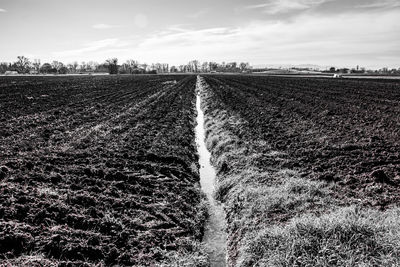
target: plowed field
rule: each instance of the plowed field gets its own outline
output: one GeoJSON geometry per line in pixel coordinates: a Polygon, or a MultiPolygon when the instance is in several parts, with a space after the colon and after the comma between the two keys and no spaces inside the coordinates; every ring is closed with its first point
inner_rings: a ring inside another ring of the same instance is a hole
{"type": "Polygon", "coordinates": [[[399,243],[400,199],[400,81],[383,80],[275,77],[234,75],[204,75],[202,96],[208,147],[212,154],[212,160],[217,169],[217,198],[225,204],[228,236],[227,244],[228,266],[398,266],[400,257],[399,243]]]}
{"type": "Polygon", "coordinates": [[[166,251],[174,251],[182,248],[191,250],[189,245],[202,237],[202,215],[199,209],[200,197],[197,156],[194,142],[195,98],[195,76],[112,76],[106,77],[2,77],[0,83],[0,256],[4,263],[28,265],[38,262],[42,264],[94,264],[147,265],[162,260],[166,251]]]}
{"type": "Polygon", "coordinates": [[[368,79],[340,79],[235,75],[199,75],[197,88],[195,75],[39,77],[0,77],[0,264],[27,266],[91,266],[95,265],[148,266],[208,266],[210,260],[201,244],[207,212],[204,196],[200,190],[198,157],[195,143],[196,89],[204,114],[205,141],[216,171],[216,198],[222,202],[226,212],[227,266],[396,266],[400,265],[400,219],[400,82],[396,80],[368,79]]]}
{"type": "Polygon", "coordinates": [[[339,184],[337,198],[360,200],[366,205],[383,207],[400,201],[400,81],[349,79],[339,80],[325,79],[228,76],[220,77],[206,77],[206,81],[213,89],[216,101],[220,101],[225,109],[239,114],[246,122],[246,135],[242,139],[261,140],[265,142],[266,151],[271,149],[286,154],[278,161],[268,161],[268,157],[262,158],[256,165],[264,167],[287,168],[300,170],[303,177],[339,184]]]}

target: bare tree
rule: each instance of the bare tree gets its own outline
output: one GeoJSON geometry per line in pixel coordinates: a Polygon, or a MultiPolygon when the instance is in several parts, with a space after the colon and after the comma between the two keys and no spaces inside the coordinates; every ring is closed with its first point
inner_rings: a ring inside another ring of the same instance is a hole
{"type": "Polygon", "coordinates": [[[132,74],[134,70],[138,68],[138,63],[139,65],[138,61],[131,59],[130,59],[125,62],[127,63],[125,63],[129,71],[129,73],[131,73],[132,74]]]}
{"type": "Polygon", "coordinates": [[[0,73],[5,73],[9,68],[9,66],[10,64],[6,62],[1,62],[0,65],[0,73]]]}
{"type": "Polygon", "coordinates": [[[163,64],[159,63],[155,63],[154,65],[154,69],[158,72],[156,73],[163,73],[163,64]]]}
{"type": "Polygon", "coordinates": [[[141,67],[146,71],[147,71],[148,65],[147,63],[143,63],[142,65],[141,63],[141,67]]]}
{"type": "Polygon", "coordinates": [[[250,66],[249,63],[247,63],[241,62],[239,65],[240,70],[243,72],[249,69],[250,66]]]}
{"type": "Polygon", "coordinates": [[[233,71],[237,69],[237,63],[235,62],[229,62],[231,63],[227,63],[225,67],[230,70],[233,71]]]}
{"type": "Polygon", "coordinates": [[[17,70],[21,73],[25,73],[29,72],[29,70],[31,63],[28,58],[27,58],[24,56],[18,56],[17,59],[19,59],[15,63],[17,70]]]}
{"type": "Polygon", "coordinates": [[[57,70],[58,73],[62,67],[63,69],[64,65],[62,62],[57,61],[53,61],[52,64],[51,64],[53,68],[57,70]]]}
{"type": "Polygon", "coordinates": [[[200,62],[198,60],[194,60],[192,61],[194,73],[195,71],[197,73],[199,69],[200,62]]]}
{"type": "Polygon", "coordinates": [[[129,66],[127,63],[122,63],[120,67],[120,73],[125,74],[130,73],[129,66]]]}
{"type": "Polygon", "coordinates": [[[169,64],[167,63],[163,63],[165,64],[162,64],[163,73],[168,73],[169,71],[169,64]]]}
{"type": "Polygon", "coordinates": [[[198,72],[200,63],[198,60],[193,60],[189,62],[188,65],[188,71],[191,72],[198,72]]]}
{"type": "Polygon", "coordinates": [[[210,71],[214,71],[218,69],[218,64],[215,62],[209,62],[209,69],[210,71]]]}
{"type": "Polygon", "coordinates": [[[68,71],[71,73],[72,73],[76,72],[74,70],[74,65],[72,64],[67,64],[68,71]]]}
{"type": "Polygon", "coordinates": [[[208,72],[208,68],[209,64],[208,62],[203,62],[201,66],[201,71],[204,72],[208,72]]]}
{"type": "Polygon", "coordinates": [[[79,64],[79,68],[80,72],[82,72],[86,71],[86,62],[82,61],[80,65],[79,64]]]}
{"type": "Polygon", "coordinates": [[[133,70],[137,70],[138,66],[139,63],[136,60],[130,59],[125,62],[127,63],[123,63],[121,66],[123,70],[125,73],[129,73],[131,74],[135,71],[133,70]]]}
{"type": "Polygon", "coordinates": [[[108,59],[107,58],[106,63],[108,66],[110,74],[118,74],[118,59],[116,58],[110,58],[112,59],[108,59]]]}
{"type": "Polygon", "coordinates": [[[87,64],[87,69],[90,71],[95,71],[97,66],[99,65],[97,62],[93,61],[89,61],[87,64]]]}
{"type": "Polygon", "coordinates": [[[79,65],[77,61],[73,62],[73,69],[76,74],[77,69],[79,65]]]}
{"type": "Polygon", "coordinates": [[[34,68],[37,72],[40,72],[41,63],[40,59],[34,59],[34,62],[32,64],[34,68]]]}

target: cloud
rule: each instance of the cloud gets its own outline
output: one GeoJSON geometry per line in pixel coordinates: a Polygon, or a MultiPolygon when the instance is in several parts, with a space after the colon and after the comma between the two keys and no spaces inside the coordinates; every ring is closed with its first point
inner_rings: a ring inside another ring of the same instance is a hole
{"type": "Polygon", "coordinates": [[[251,10],[258,9],[269,15],[268,18],[284,20],[289,20],[297,16],[307,13],[314,15],[330,14],[331,15],[338,15],[346,13],[375,12],[381,12],[390,9],[400,7],[400,0],[264,0],[265,2],[260,4],[247,6],[243,9],[251,10]]]}
{"type": "Polygon", "coordinates": [[[142,14],[137,14],[134,18],[134,22],[135,26],[140,27],[138,28],[143,28],[147,27],[148,23],[148,19],[146,15],[142,14]]]}
{"type": "Polygon", "coordinates": [[[368,3],[364,3],[356,6],[356,7],[361,8],[373,9],[388,8],[393,8],[400,7],[400,2],[397,0],[378,0],[380,1],[375,1],[368,3]]]}
{"type": "Polygon", "coordinates": [[[203,9],[201,10],[200,10],[196,12],[189,14],[186,15],[187,18],[196,19],[201,17],[208,13],[210,11],[207,9],[203,9]]]}
{"type": "Polygon", "coordinates": [[[127,46],[129,42],[123,41],[118,40],[120,39],[114,38],[109,38],[111,39],[107,39],[90,42],[85,44],[84,47],[78,49],[68,50],[55,52],[51,53],[56,56],[62,57],[71,56],[75,56],[80,55],[84,53],[93,52],[101,50],[110,49],[116,49],[127,46]]]}
{"type": "Polygon", "coordinates": [[[98,29],[108,29],[121,27],[118,25],[102,24],[96,24],[91,26],[93,27],[91,28],[98,29]]]}
{"type": "Polygon", "coordinates": [[[296,17],[294,21],[290,22],[253,21],[247,25],[239,27],[222,27],[202,29],[170,29],[151,36],[144,40],[135,48],[134,53],[150,61],[168,61],[174,64],[196,58],[200,60],[234,61],[249,61],[255,64],[270,63],[314,63],[322,65],[353,66],[358,64],[366,66],[373,64],[380,65],[397,65],[400,59],[400,39],[397,34],[399,30],[398,19],[398,13],[392,10],[385,13],[369,13],[311,16],[305,15],[296,17]]]}
{"type": "MultiPolygon", "coordinates": [[[[341,67],[365,66],[390,67],[399,67],[400,57],[400,38],[398,34],[400,27],[398,21],[399,9],[382,9],[378,12],[366,12],[363,8],[355,12],[356,1],[352,1],[352,12],[337,12],[323,13],[316,9],[311,12],[301,12],[290,20],[271,20],[267,18],[249,20],[246,24],[235,26],[194,28],[197,26],[187,24],[174,25],[155,32],[148,31],[138,36],[123,36],[86,43],[71,50],[54,52],[53,55],[70,60],[74,57],[80,60],[103,60],[110,57],[117,57],[121,62],[132,57],[142,62],[168,62],[175,65],[183,64],[193,59],[197,59],[201,61],[243,61],[255,64],[306,64],[331,65],[341,67]]],[[[308,5],[316,5],[317,1],[309,2],[308,5]]],[[[325,2],[329,5],[333,5],[335,1],[325,2]]],[[[360,0],[358,4],[367,3],[360,0]]]]}
{"type": "Polygon", "coordinates": [[[166,30],[152,36],[143,41],[140,45],[144,47],[150,47],[162,45],[166,43],[176,43],[181,44],[184,42],[196,43],[201,42],[201,43],[209,41],[210,38],[218,38],[221,36],[227,37],[228,36],[236,31],[234,28],[220,27],[197,30],[184,29],[184,28],[171,27],[166,30]]]}
{"type": "Polygon", "coordinates": [[[170,26],[164,31],[159,32],[159,34],[165,32],[163,33],[179,32],[185,32],[188,30],[185,27],[189,26],[191,24],[175,24],[170,26]]]}
{"type": "Polygon", "coordinates": [[[0,12],[8,12],[4,9],[0,8],[0,12]]]}
{"type": "Polygon", "coordinates": [[[255,5],[251,5],[246,7],[248,9],[263,9],[264,12],[268,14],[274,14],[287,13],[293,11],[307,10],[308,9],[314,7],[331,0],[268,0],[268,1],[262,4],[255,5]]]}

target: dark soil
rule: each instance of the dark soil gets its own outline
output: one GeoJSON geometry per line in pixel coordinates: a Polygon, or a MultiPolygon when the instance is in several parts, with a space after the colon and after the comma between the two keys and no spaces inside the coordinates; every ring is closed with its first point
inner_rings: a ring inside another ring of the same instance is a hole
{"type": "Polygon", "coordinates": [[[26,255],[42,254],[51,261],[66,265],[70,262],[76,265],[103,263],[107,265],[148,265],[162,259],[165,251],[176,250],[187,244],[186,239],[201,239],[202,223],[197,221],[197,207],[200,201],[200,191],[194,186],[198,181],[196,149],[194,143],[194,128],[195,76],[174,76],[175,84],[164,83],[172,79],[167,76],[107,76],[99,77],[0,77],[0,260],[11,260],[26,255]]]}
{"type": "Polygon", "coordinates": [[[400,82],[395,80],[345,79],[339,80],[320,78],[259,77],[239,75],[205,76],[206,81],[211,87],[215,96],[215,104],[221,108],[238,115],[246,121],[245,131],[232,125],[231,131],[247,141],[262,140],[266,143],[265,152],[272,150],[285,152],[284,160],[272,161],[267,156],[255,164],[261,168],[286,168],[299,170],[304,177],[337,184],[335,197],[347,205],[353,203],[384,209],[400,201],[400,82]]]}

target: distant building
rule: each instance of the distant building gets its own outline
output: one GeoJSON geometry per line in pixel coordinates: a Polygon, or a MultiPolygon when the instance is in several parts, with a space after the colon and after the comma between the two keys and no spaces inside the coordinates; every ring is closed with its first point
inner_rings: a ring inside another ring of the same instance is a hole
{"type": "Polygon", "coordinates": [[[348,73],[346,74],[351,73],[351,69],[345,68],[340,68],[342,69],[337,69],[338,72],[344,74],[345,74],[348,73]]]}
{"type": "Polygon", "coordinates": [[[7,71],[6,70],[5,75],[18,75],[18,72],[16,71],[7,71]]]}
{"type": "Polygon", "coordinates": [[[138,68],[134,68],[132,71],[133,74],[142,74],[146,73],[146,69],[142,67],[136,67],[138,68]]]}
{"type": "Polygon", "coordinates": [[[36,70],[31,70],[30,69],[29,74],[38,74],[40,73],[36,70]]]}

